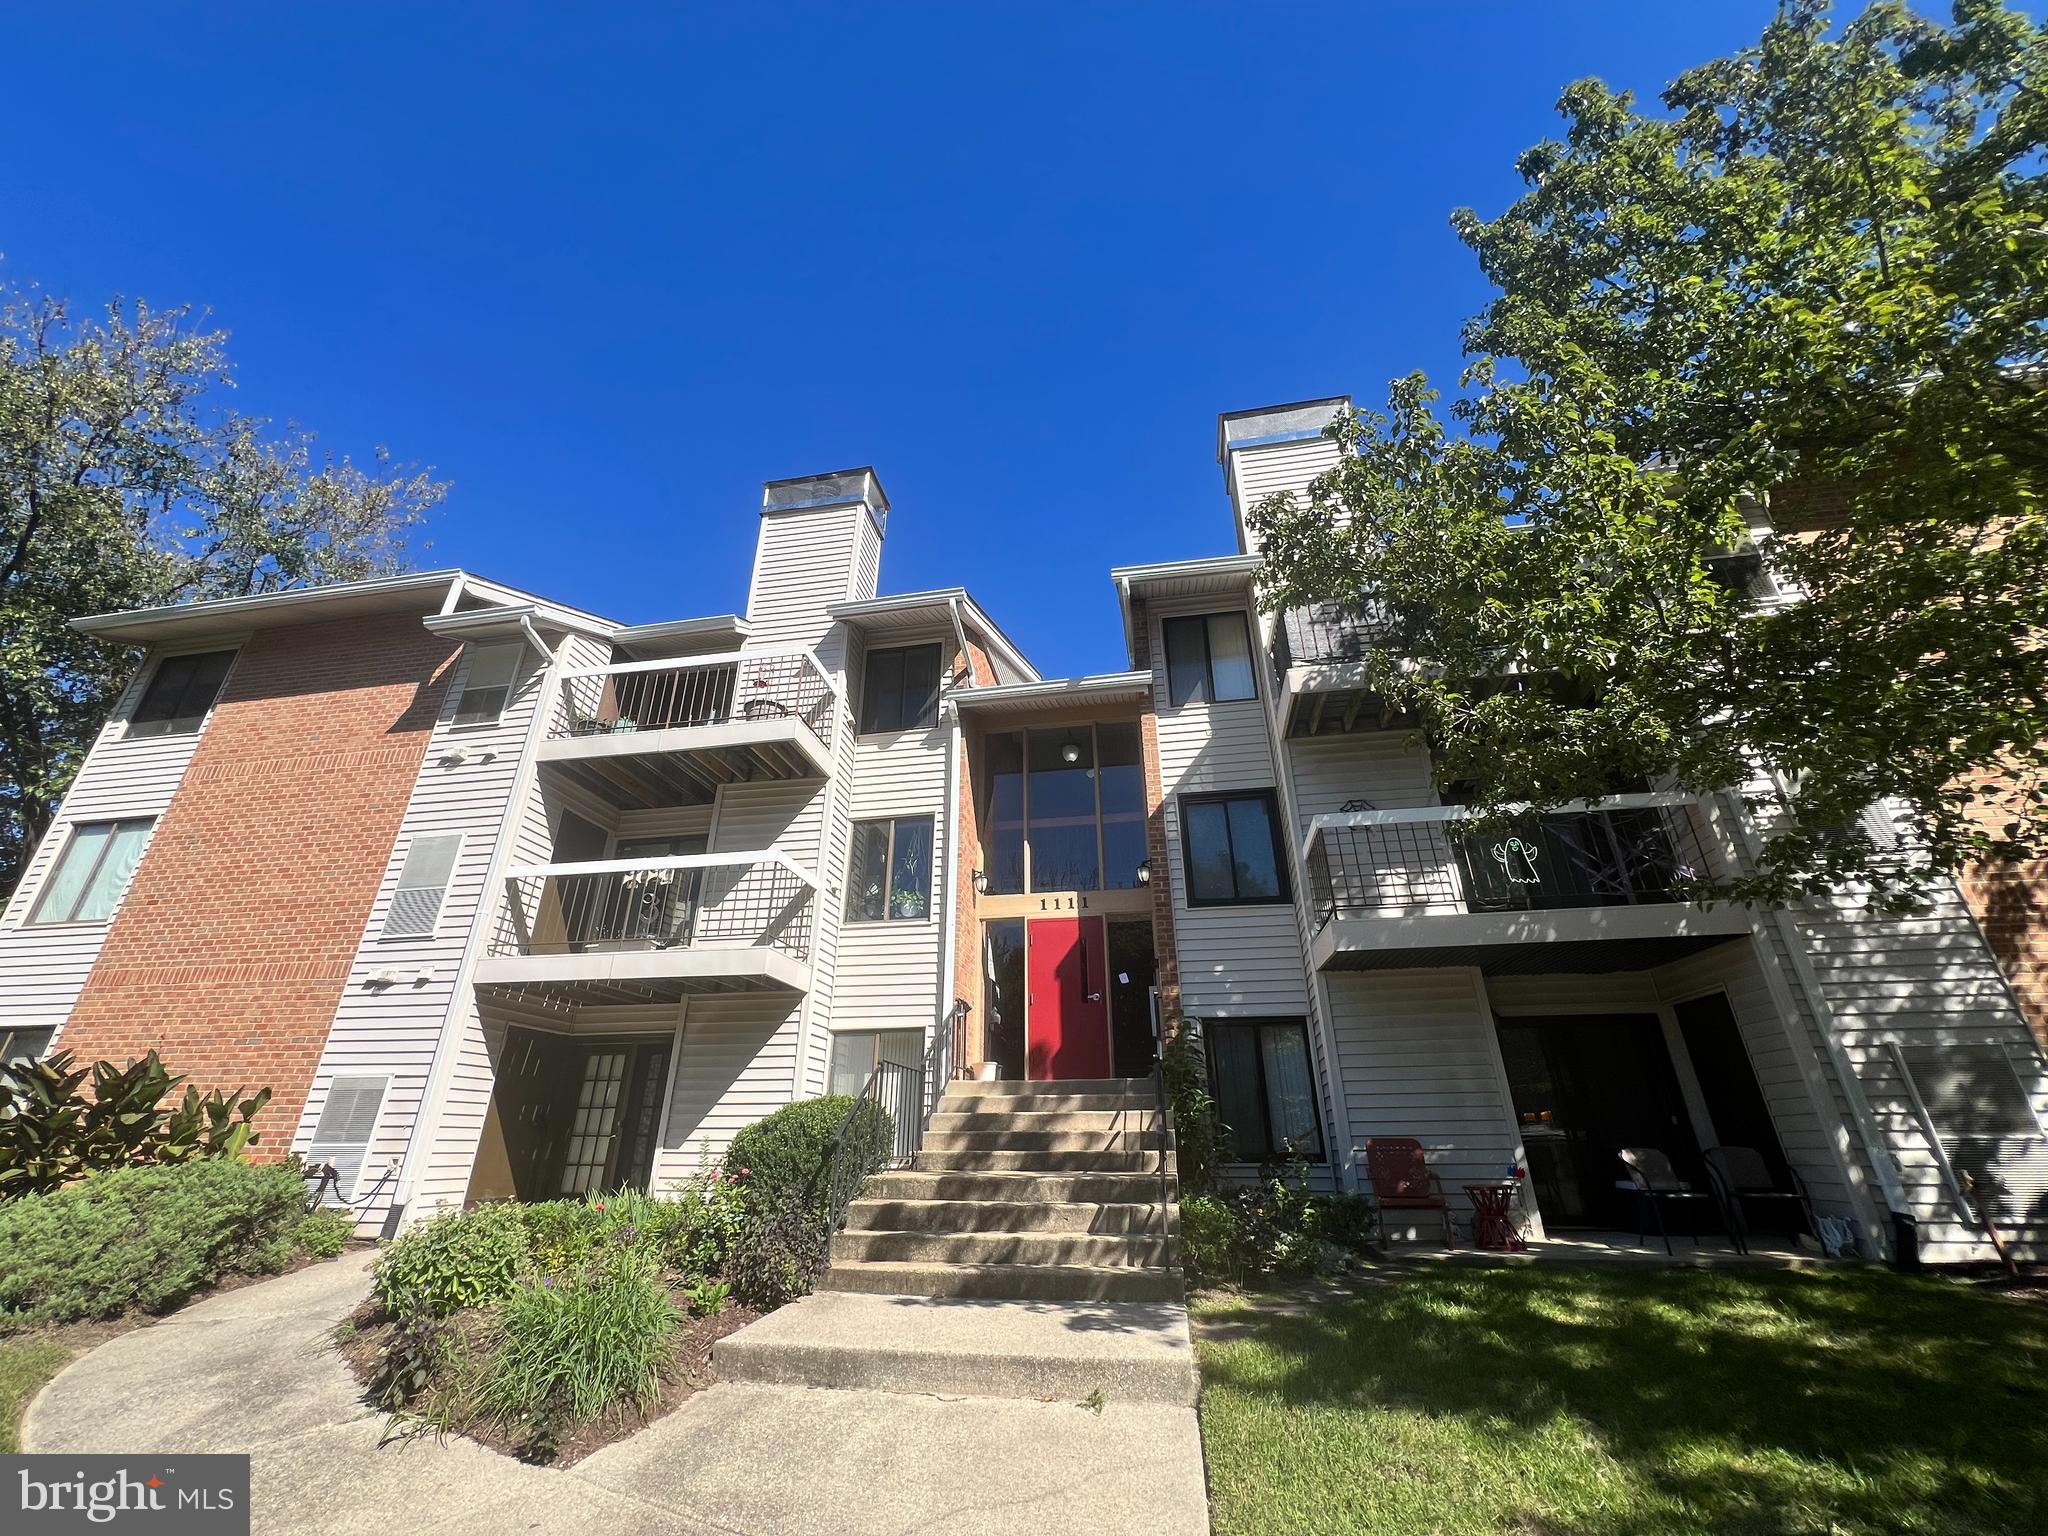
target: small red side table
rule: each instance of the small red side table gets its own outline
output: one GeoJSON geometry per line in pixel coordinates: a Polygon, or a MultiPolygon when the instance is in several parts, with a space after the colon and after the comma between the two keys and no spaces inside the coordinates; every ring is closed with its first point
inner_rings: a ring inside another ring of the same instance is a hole
{"type": "Polygon", "coordinates": [[[1526,1251],[1528,1244],[1519,1235],[1512,1212],[1512,1204],[1519,1190],[1519,1180],[1502,1180],[1468,1183],[1462,1186],[1474,1209],[1474,1243],[1477,1248],[1499,1251],[1526,1251]]]}

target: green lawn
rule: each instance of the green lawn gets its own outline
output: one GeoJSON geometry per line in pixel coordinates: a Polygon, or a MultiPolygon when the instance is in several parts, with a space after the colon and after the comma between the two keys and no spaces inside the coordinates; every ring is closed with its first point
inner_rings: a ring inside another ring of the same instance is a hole
{"type": "Polygon", "coordinates": [[[1203,1434],[1218,1536],[1278,1533],[1512,1533],[1516,1536],[1639,1536],[1663,1532],[1854,1536],[1877,1532],[1964,1536],[2048,1531],[2048,1307],[1872,1270],[1830,1274],[1671,1270],[1615,1272],[1439,1268],[1289,1311],[1274,1298],[1210,1299],[1198,1304],[1203,1434]]]}
{"type": "Polygon", "coordinates": [[[75,1351],[69,1345],[47,1337],[33,1336],[14,1340],[0,1339],[0,1455],[19,1452],[18,1427],[21,1415],[30,1397],[70,1359],[75,1351]]]}

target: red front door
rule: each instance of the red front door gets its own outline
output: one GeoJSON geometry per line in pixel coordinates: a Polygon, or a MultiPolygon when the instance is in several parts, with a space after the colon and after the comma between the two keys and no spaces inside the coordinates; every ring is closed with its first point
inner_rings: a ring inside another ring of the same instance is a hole
{"type": "Polygon", "coordinates": [[[1103,917],[1034,918],[1027,923],[1027,1077],[1033,1080],[1108,1078],[1111,1074],[1106,939],[1103,917]]]}

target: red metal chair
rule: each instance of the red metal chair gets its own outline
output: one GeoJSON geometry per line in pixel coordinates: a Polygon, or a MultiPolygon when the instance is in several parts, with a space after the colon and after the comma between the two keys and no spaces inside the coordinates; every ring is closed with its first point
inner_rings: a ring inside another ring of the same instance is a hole
{"type": "Polygon", "coordinates": [[[1455,1247],[1452,1220],[1439,1178],[1427,1165],[1423,1144],[1412,1138],[1369,1138],[1365,1144],[1368,1175],[1381,1213],[1384,1232],[1387,1212],[1403,1210],[1435,1210],[1443,1223],[1445,1248],[1455,1247]]]}

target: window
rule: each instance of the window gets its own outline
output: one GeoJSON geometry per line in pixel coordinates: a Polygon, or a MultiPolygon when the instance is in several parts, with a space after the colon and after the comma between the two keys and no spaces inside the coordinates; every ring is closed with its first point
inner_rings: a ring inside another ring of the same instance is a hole
{"type": "Polygon", "coordinates": [[[463,686],[457,701],[452,724],[459,726],[493,724],[499,720],[520,673],[525,647],[521,642],[475,647],[470,651],[463,686]]]}
{"type": "Polygon", "coordinates": [[[54,1026],[0,1029],[0,1068],[31,1063],[40,1058],[47,1050],[55,1032],[54,1026]]]}
{"type": "Polygon", "coordinates": [[[335,1078],[330,1085],[303,1162],[310,1168],[331,1161],[338,1177],[324,1197],[327,1203],[344,1204],[354,1198],[362,1167],[375,1127],[388,1078],[381,1076],[347,1076],[335,1078]]]}
{"type": "Polygon", "coordinates": [[[859,729],[866,733],[929,728],[936,723],[942,647],[935,643],[918,646],[869,650],[866,661],[859,729]]]}
{"type": "Polygon", "coordinates": [[[438,834],[414,838],[408,849],[380,937],[386,938],[431,937],[435,930],[448,883],[462,840],[461,834],[438,834]]]}
{"type": "Polygon", "coordinates": [[[1240,611],[1163,620],[1167,658],[1170,706],[1177,707],[1188,702],[1224,702],[1256,698],[1251,644],[1245,615],[1240,611]]]}
{"type": "Polygon", "coordinates": [[[182,734],[198,731],[219,694],[236,654],[233,650],[165,656],[159,663],[128,725],[128,737],[182,734]]]}
{"type": "Polygon", "coordinates": [[[151,817],[78,824],[45,883],[30,921],[34,923],[99,922],[109,919],[129,884],[153,825],[151,817]]]}
{"type": "Polygon", "coordinates": [[[849,866],[848,921],[923,920],[929,915],[932,873],[933,821],[928,817],[855,822],[849,866]]]}
{"type": "Polygon", "coordinates": [[[1145,787],[1138,726],[1132,722],[1105,722],[989,735],[985,742],[981,818],[986,894],[1137,889],[1140,867],[1146,862],[1145,787]]]}
{"type": "MultiPolygon", "coordinates": [[[[851,1096],[860,1094],[879,1064],[885,1062],[914,1071],[922,1067],[923,1035],[921,1030],[910,1030],[837,1032],[833,1036],[829,1094],[851,1096]]],[[[891,1073],[890,1077],[899,1077],[905,1074],[891,1073]]]]}
{"type": "Polygon", "coordinates": [[[1260,1162],[1297,1153],[1319,1162],[1325,1157],[1309,1064],[1305,1025],[1297,1020],[1243,1022],[1210,1020],[1203,1025],[1204,1043],[1219,1116],[1230,1131],[1234,1155],[1241,1161],[1260,1162]]]}
{"type": "Polygon", "coordinates": [[[1182,840],[1188,887],[1188,904],[1194,906],[1281,902],[1289,899],[1274,793],[1265,790],[1234,794],[1182,798],[1182,840]]]}

